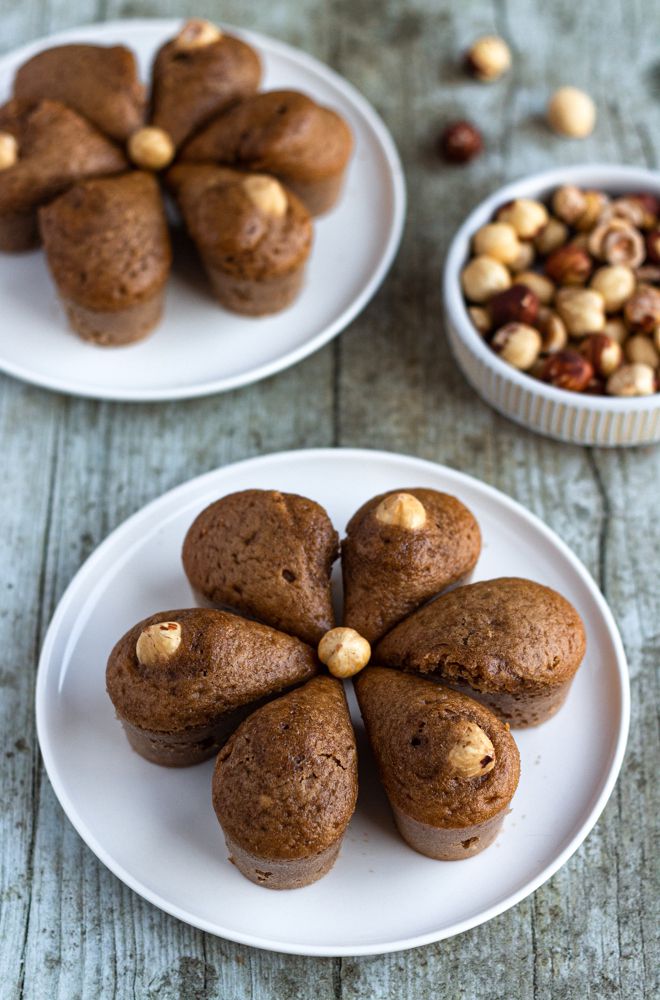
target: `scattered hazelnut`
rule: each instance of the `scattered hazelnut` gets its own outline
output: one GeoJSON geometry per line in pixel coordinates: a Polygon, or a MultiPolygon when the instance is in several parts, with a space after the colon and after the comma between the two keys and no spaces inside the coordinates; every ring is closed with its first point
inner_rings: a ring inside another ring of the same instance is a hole
{"type": "Polygon", "coordinates": [[[490,332],[492,325],[489,312],[486,308],[476,306],[468,307],[468,313],[473,324],[477,330],[482,336],[486,336],[490,332]]]}
{"type": "Polygon", "coordinates": [[[319,659],[327,666],[330,673],[337,678],[348,678],[353,676],[365,667],[369,661],[371,654],[371,648],[369,642],[354,629],[346,627],[337,627],[326,632],[319,642],[317,651],[319,659]]]}
{"type": "Polygon", "coordinates": [[[508,270],[499,262],[488,256],[478,256],[471,259],[462,272],[461,279],[464,292],[469,301],[479,304],[486,302],[494,295],[510,287],[512,280],[508,270]]]}
{"type": "Polygon", "coordinates": [[[128,143],[128,152],[131,159],[136,166],[147,170],[158,171],[163,169],[169,165],[175,155],[175,147],[169,135],[163,129],[152,126],[146,126],[139,129],[130,136],[128,143]]]}
{"type": "Polygon", "coordinates": [[[466,779],[488,774],[495,766],[495,751],[491,740],[481,727],[468,719],[457,719],[452,726],[451,733],[453,744],[447,755],[447,764],[449,768],[457,777],[466,779]]]}
{"type": "Polygon", "coordinates": [[[273,218],[282,218],[286,214],[288,206],[287,194],[281,184],[275,178],[265,175],[255,174],[243,179],[243,187],[249,198],[261,213],[273,218]]]}
{"type": "Polygon", "coordinates": [[[520,198],[502,206],[497,214],[498,221],[512,226],[521,239],[534,239],[548,222],[548,213],[546,207],[540,202],[532,199],[520,198]]]}
{"type": "Polygon", "coordinates": [[[517,257],[513,260],[509,266],[511,270],[516,274],[528,271],[535,259],[535,248],[533,243],[529,241],[521,241],[519,243],[519,251],[517,257]]]}
{"type": "Polygon", "coordinates": [[[560,285],[582,285],[588,280],[593,268],[592,259],[587,251],[573,243],[567,243],[554,251],[547,257],[544,266],[545,272],[552,281],[560,285]]]}
{"type": "Polygon", "coordinates": [[[579,351],[590,363],[598,376],[607,377],[619,368],[623,361],[623,352],[620,344],[606,335],[601,333],[586,336],[580,345],[579,351]]]}
{"type": "Polygon", "coordinates": [[[606,335],[620,344],[624,342],[628,335],[628,330],[622,318],[620,317],[607,317],[602,332],[606,335]]]}
{"type": "Polygon", "coordinates": [[[533,325],[538,314],[539,300],[534,291],[528,285],[516,282],[512,287],[494,296],[488,303],[488,309],[492,322],[492,326],[496,329],[507,324],[516,322],[524,324],[533,325]]]}
{"type": "Polygon", "coordinates": [[[138,661],[145,666],[149,667],[162,665],[176,653],[181,643],[181,626],[178,622],[168,621],[156,623],[146,627],[139,635],[136,645],[136,653],[138,661]]]}
{"type": "Polygon", "coordinates": [[[608,197],[604,192],[588,190],[584,192],[585,200],[585,208],[583,212],[575,222],[575,226],[578,231],[585,233],[590,232],[608,211],[609,201],[608,197]]]}
{"type": "Polygon", "coordinates": [[[660,264],[660,228],[655,228],[646,234],[646,252],[648,261],[654,264],[660,264]]]}
{"type": "Polygon", "coordinates": [[[440,139],[440,151],[445,160],[452,163],[460,164],[468,162],[478,156],[483,150],[483,141],[480,133],[474,125],[467,121],[461,120],[449,124],[442,133],[440,139]]]}
{"type": "Polygon", "coordinates": [[[17,162],[18,156],[18,145],[17,140],[13,134],[6,132],[0,132],[0,170],[6,169],[12,166],[17,162]]]}
{"type": "Polygon", "coordinates": [[[535,238],[534,242],[537,252],[544,256],[549,254],[556,250],[567,242],[569,234],[568,226],[558,218],[551,217],[535,238]]]}
{"type": "Polygon", "coordinates": [[[641,363],[633,363],[624,365],[611,375],[607,382],[607,392],[612,395],[623,397],[643,396],[653,394],[656,390],[656,381],[654,371],[649,365],[641,363]]]}
{"type": "Polygon", "coordinates": [[[599,292],[590,289],[572,288],[563,288],[558,290],[555,300],[557,311],[565,324],[570,336],[579,336],[602,331],[605,321],[604,299],[599,292]]]}
{"type": "Polygon", "coordinates": [[[549,356],[546,361],[540,377],[544,381],[556,387],[570,391],[580,392],[584,391],[594,375],[594,370],[590,362],[576,351],[568,350],[562,350],[549,356]]]}
{"type": "Polygon", "coordinates": [[[465,63],[468,70],[475,78],[482,82],[491,82],[499,78],[511,67],[511,55],[509,47],[504,40],[497,36],[483,36],[475,41],[467,52],[465,58],[465,63]]]}
{"type": "Polygon", "coordinates": [[[422,503],[410,493],[401,492],[388,495],[379,503],[375,510],[375,517],[381,524],[393,525],[408,530],[419,530],[426,522],[426,512],[422,503]]]}
{"type": "Polygon", "coordinates": [[[534,327],[521,323],[513,322],[507,324],[496,331],[490,342],[492,348],[506,362],[516,368],[523,371],[530,369],[537,359],[541,350],[542,342],[540,333],[534,327]]]}
{"type": "Polygon", "coordinates": [[[552,200],[552,206],[554,213],[558,216],[560,220],[570,225],[574,225],[587,209],[587,199],[585,194],[581,189],[574,185],[563,185],[554,192],[552,200]]]}
{"type": "Polygon", "coordinates": [[[207,20],[201,19],[190,19],[183,26],[176,37],[175,44],[177,49],[186,50],[191,50],[205,47],[219,40],[222,36],[221,30],[215,25],[207,20]]]}
{"type": "Polygon", "coordinates": [[[628,339],[624,346],[625,357],[628,362],[645,364],[655,369],[660,363],[660,355],[651,338],[642,334],[635,334],[628,339]]]}
{"type": "Polygon", "coordinates": [[[517,258],[520,250],[520,243],[516,232],[512,226],[503,223],[498,222],[486,224],[476,231],[473,238],[473,246],[476,255],[486,255],[509,266],[517,258]]]}
{"type": "Polygon", "coordinates": [[[540,305],[547,306],[553,301],[556,289],[554,283],[544,275],[534,271],[526,271],[515,275],[515,283],[518,285],[522,284],[534,292],[539,301],[540,305]]]}
{"type": "Polygon", "coordinates": [[[630,329],[636,332],[652,333],[660,323],[660,290],[650,285],[640,285],[626,303],[624,309],[624,319],[630,329]]]}
{"type": "Polygon", "coordinates": [[[599,292],[603,296],[606,312],[611,313],[619,312],[635,290],[636,284],[635,275],[631,269],[623,265],[612,265],[599,268],[593,275],[590,282],[590,287],[599,292]]]}
{"type": "Polygon", "coordinates": [[[548,120],[552,129],[559,134],[574,138],[584,138],[592,132],[596,121],[596,111],[594,103],[589,95],[575,87],[566,86],[557,90],[551,98],[548,107],[548,120]]]}
{"type": "Polygon", "coordinates": [[[623,219],[615,218],[604,221],[595,227],[589,238],[589,249],[592,254],[610,264],[620,264],[634,268],[643,263],[646,253],[644,240],[641,233],[623,219]]]}
{"type": "Polygon", "coordinates": [[[567,331],[565,325],[557,313],[547,308],[543,307],[539,310],[537,321],[537,327],[541,334],[542,339],[541,354],[547,354],[555,353],[565,348],[568,340],[567,331]]]}

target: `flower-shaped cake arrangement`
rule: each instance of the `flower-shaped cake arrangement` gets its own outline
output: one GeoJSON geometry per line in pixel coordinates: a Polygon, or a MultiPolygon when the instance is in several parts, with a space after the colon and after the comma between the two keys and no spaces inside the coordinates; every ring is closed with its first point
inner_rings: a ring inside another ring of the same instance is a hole
{"type": "Polygon", "coordinates": [[[338,198],[354,141],[348,125],[335,111],[321,106],[305,94],[286,90],[259,92],[262,70],[259,55],[248,45],[204,20],[191,20],[155,53],[149,90],[140,82],[134,54],[127,48],[74,43],[43,50],[20,66],[15,76],[12,99],[0,108],[0,250],[14,253],[43,245],[48,265],[72,329],[91,343],[116,346],[140,340],[151,332],[160,319],[173,255],[163,194],[170,192],[206,271],[213,296],[228,310],[250,316],[268,315],[291,305],[300,290],[313,242],[313,217],[329,210],[338,198]]]}
{"type": "Polygon", "coordinates": [[[310,498],[255,488],[223,497],[201,512],[188,530],[183,547],[183,567],[199,607],[157,613],[133,626],[117,643],[108,658],[107,689],[133,749],[158,765],[185,766],[216,756],[211,799],[232,860],[247,879],[270,888],[295,888],[315,881],[332,868],[357,801],[357,748],[342,682],[352,679],[378,772],[401,837],[418,852],[441,861],[472,857],[496,838],[518,785],[520,761],[510,727],[536,726],[560,709],[585,652],[585,633],[579,614],[560,594],[534,581],[506,578],[467,583],[482,550],[478,521],[457,498],[431,489],[406,488],[373,497],[352,516],[342,545],[326,511],[310,498]],[[331,568],[341,553],[344,593],[343,625],[336,624],[331,593],[331,568]]]}

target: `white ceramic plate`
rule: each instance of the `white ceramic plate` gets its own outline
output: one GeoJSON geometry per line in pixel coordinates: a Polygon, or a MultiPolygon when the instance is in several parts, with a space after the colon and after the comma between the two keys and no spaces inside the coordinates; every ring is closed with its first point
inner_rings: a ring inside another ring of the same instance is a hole
{"type": "Polygon", "coordinates": [[[514,905],[548,879],[580,845],[600,815],[620,769],[628,728],[629,690],[625,655],[612,615],[587,571],[558,537],[513,500],[472,478],[439,465],[393,454],[354,450],[315,450],[271,455],[228,466],[188,482],[148,505],[113,532],[82,567],[63,597],[49,629],[42,652],[37,683],[37,726],[44,763],[61,805],[86,843],[120,879],[158,907],[197,927],[232,940],[277,951],[314,955],[359,955],[398,950],[446,938],[485,921],[514,905]],[[458,863],[436,862],[413,852],[398,836],[373,768],[354,701],[352,711],[360,743],[360,796],[338,860],[329,875],[311,887],[287,892],[270,892],[247,881],[227,859],[227,851],[209,799],[213,762],[174,771],[147,763],[130,749],[104,688],[105,659],[117,638],[136,621],[155,611],[191,604],[180,560],[181,541],[192,520],[204,506],[228,492],[253,487],[303,493],[324,504],[339,532],[360,503],[378,492],[404,486],[428,486],[453,493],[467,503],[481,523],[485,546],[474,579],[508,574],[525,576],[555,587],[576,605],[586,624],[589,649],[563,710],[541,728],[515,732],[522,758],[522,778],[498,841],[481,855],[458,863]]]}
{"type": "MultiPolygon", "coordinates": [[[[405,188],[400,160],[388,130],[368,102],[346,80],[307,54],[261,35],[227,27],[258,49],[264,63],[264,88],[298,89],[338,110],[348,121],[355,135],[355,151],[348,170],[344,192],[334,211],[316,222],[314,246],[303,291],[293,306],[278,315],[257,319],[241,317],[221,309],[210,296],[199,267],[193,260],[178,259],[169,285],[163,322],[147,341],[121,349],[104,349],[87,344],[69,331],[41,252],[15,256],[0,253],[0,371],[48,388],[88,397],[140,401],[186,398],[224,391],[262,379],[305,358],[343,330],[367,304],[384,278],[399,245],[405,210],[405,188]]],[[[104,23],[56,34],[0,58],[0,101],[8,98],[15,69],[37,50],[65,42],[82,41],[104,44],[124,43],[136,51],[144,79],[157,46],[174,34],[181,22],[173,20],[135,20],[104,23]]]]}

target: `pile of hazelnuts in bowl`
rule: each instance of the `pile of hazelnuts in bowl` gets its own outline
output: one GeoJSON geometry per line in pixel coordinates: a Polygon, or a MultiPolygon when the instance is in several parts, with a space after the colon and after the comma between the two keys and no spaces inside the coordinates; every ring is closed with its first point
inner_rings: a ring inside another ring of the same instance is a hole
{"type": "Polygon", "coordinates": [[[660,201],[655,194],[641,192],[612,197],[600,190],[585,190],[569,183],[554,190],[548,202],[520,197],[499,207],[494,219],[472,234],[471,257],[461,272],[461,283],[472,324],[494,352],[513,367],[557,388],[582,393],[623,397],[650,395],[658,391],[660,369],[660,201]]]}

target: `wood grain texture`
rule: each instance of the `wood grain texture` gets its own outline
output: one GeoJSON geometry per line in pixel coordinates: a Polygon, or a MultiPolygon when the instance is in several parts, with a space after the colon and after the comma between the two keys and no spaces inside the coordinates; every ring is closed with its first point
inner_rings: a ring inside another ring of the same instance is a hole
{"type": "Polygon", "coordinates": [[[5,49],[51,31],[102,18],[201,14],[264,31],[303,47],[348,76],[380,110],[395,135],[407,172],[411,205],[402,249],[389,279],[368,309],[341,338],[291,371],[235,393],[189,403],[135,406],[72,400],[0,378],[0,423],[5,485],[1,498],[2,619],[9,637],[0,666],[0,722],[4,739],[0,786],[0,996],[11,998],[278,998],[428,998],[434,997],[635,998],[658,994],[653,838],[658,807],[656,712],[660,625],[659,544],[660,447],[614,452],[582,450],[537,437],[499,417],[477,399],[453,366],[442,331],[439,272],[448,241],[463,215],[490,189],[532,170],[593,159],[658,167],[660,144],[660,56],[657,0],[562,0],[540,5],[521,0],[453,3],[449,0],[306,0],[161,3],[154,0],[0,0],[1,46],[5,49]],[[64,817],[40,765],[34,730],[33,689],[38,650],[55,604],[82,561],[115,525],[165,489],[216,466],[261,452],[329,444],[374,447],[417,454],[469,472],[514,496],[550,524],[590,568],[613,607],[630,658],[634,717],[624,771],[605,813],[584,846],[548,884],[513,910],[459,938],[410,952],[375,958],[320,960],[274,955],[231,944],[186,927],[137,897],[97,862],[64,817]],[[597,99],[600,120],[594,136],[582,143],[553,139],[539,118],[550,89],[565,81],[585,86],[597,99]],[[497,86],[468,83],[457,67],[457,55],[475,35],[493,29],[510,39],[516,55],[513,73],[497,86]],[[433,156],[433,142],[443,121],[466,115],[481,123],[489,152],[467,169],[445,168],[433,156]]]}

